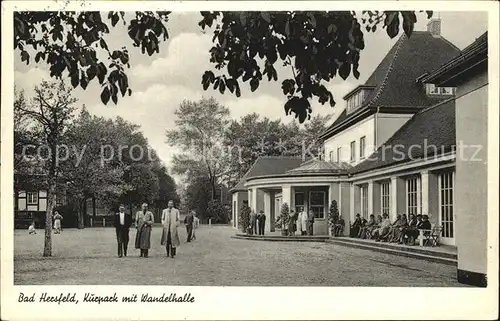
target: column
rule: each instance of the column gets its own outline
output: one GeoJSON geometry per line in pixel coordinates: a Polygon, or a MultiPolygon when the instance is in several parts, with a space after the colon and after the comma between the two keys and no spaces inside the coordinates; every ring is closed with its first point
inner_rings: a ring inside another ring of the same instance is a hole
{"type": "Polygon", "coordinates": [[[401,192],[398,192],[398,180],[400,180],[396,177],[391,177],[391,181],[390,190],[391,197],[390,216],[391,220],[395,220],[398,210],[398,194],[401,192]]]}
{"type": "Polygon", "coordinates": [[[271,231],[271,221],[272,217],[271,212],[272,212],[271,205],[272,207],[271,198],[271,193],[267,191],[265,191],[264,194],[264,212],[266,216],[265,227],[265,231],[271,231]]]}
{"type": "Polygon", "coordinates": [[[344,236],[349,235],[350,235],[350,228],[349,224],[351,208],[351,187],[349,183],[340,183],[340,189],[339,187],[340,197],[340,201],[339,212],[342,216],[346,223],[344,230],[344,236]]]}
{"type": "Polygon", "coordinates": [[[422,209],[422,214],[426,214],[429,216],[429,220],[431,224],[435,225],[439,224],[439,200],[438,179],[437,175],[433,173],[424,170],[421,174],[421,181],[422,195],[421,199],[422,209]]]}
{"type": "Polygon", "coordinates": [[[374,184],[372,180],[371,179],[368,183],[368,196],[367,194],[368,202],[367,206],[368,216],[367,214],[368,218],[370,214],[373,214],[374,204],[373,200],[374,194],[374,184]]]}
{"type": "MultiPolygon", "coordinates": [[[[328,217],[329,217],[329,213],[331,209],[331,205],[334,200],[337,202],[337,209],[339,209],[339,205],[340,201],[340,188],[338,183],[333,183],[329,185],[328,204],[327,211],[328,209],[327,216],[327,223],[328,235],[332,237],[331,230],[331,226],[330,228],[328,217]]],[[[339,214],[340,214],[340,210],[339,210],[339,214]]]]}
{"type": "Polygon", "coordinates": [[[374,182],[373,185],[373,198],[372,196],[373,204],[372,211],[368,214],[374,214],[375,216],[381,214],[382,210],[381,209],[381,184],[376,182],[374,182]]]}
{"type": "Polygon", "coordinates": [[[276,203],[275,192],[273,191],[274,192],[270,192],[270,213],[269,217],[270,225],[270,232],[274,232],[275,231],[276,213],[276,203]]]}
{"type": "Polygon", "coordinates": [[[390,217],[391,221],[395,220],[398,213],[403,214],[407,212],[406,207],[406,181],[398,177],[392,177],[391,180],[390,192],[391,194],[391,207],[390,212],[391,210],[390,217]]]}
{"type": "MultiPolygon", "coordinates": [[[[282,204],[286,204],[285,203],[289,206],[290,210],[292,205],[291,203],[292,197],[291,198],[292,189],[291,185],[286,184],[288,185],[282,185],[282,204]]],[[[280,211],[281,213],[281,209],[280,207],[280,211]]]]}
{"type": "Polygon", "coordinates": [[[350,186],[350,191],[349,195],[350,201],[350,208],[349,215],[348,217],[344,217],[345,222],[346,220],[346,225],[349,225],[349,221],[353,218],[355,217],[355,208],[354,204],[355,200],[355,187],[353,183],[351,183],[350,186]]]}
{"type": "Polygon", "coordinates": [[[421,197],[420,201],[421,207],[421,214],[429,214],[429,175],[428,171],[424,171],[422,172],[421,173],[420,185],[421,191],[421,197]]]}

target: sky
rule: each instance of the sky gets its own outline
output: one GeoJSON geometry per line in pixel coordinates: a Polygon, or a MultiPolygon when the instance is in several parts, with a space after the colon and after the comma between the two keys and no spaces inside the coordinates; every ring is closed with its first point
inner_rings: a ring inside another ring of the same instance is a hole
{"type": "MultiPolygon", "coordinates": [[[[177,150],[167,145],[165,131],[175,127],[174,111],[184,99],[197,101],[203,97],[212,96],[230,109],[231,117],[235,119],[254,112],[272,119],[281,119],[285,122],[294,121],[293,116],[286,116],[283,107],[286,99],[281,90],[281,79],[288,78],[291,74],[290,69],[278,68],[278,82],[267,82],[266,78],[255,93],[250,92],[247,82],[241,86],[242,96],[238,98],[228,92],[224,95],[211,89],[204,91],[201,84],[201,77],[204,71],[213,69],[209,61],[212,35],[210,31],[204,33],[197,24],[202,18],[198,12],[175,12],[170,15],[170,20],[167,24],[170,38],[161,44],[159,53],[152,56],[144,55],[132,45],[132,41],[126,33],[126,27],[119,24],[105,38],[110,49],[126,46],[129,51],[131,68],[128,70],[129,84],[133,91],[132,96],[120,97],[117,105],[110,103],[106,106],[100,102],[100,87],[97,82],[89,85],[85,91],[80,88],[74,89],[74,94],[78,101],[78,106],[84,106],[94,115],[112,118],[119,116],[131,122],[138,124],[151,145],[168,168],[173,155],[177,150]]],[[[361,53],[359,70],[361,75],[358,80],[351,76],[345,81],[340,78],[332,80],[327,86],[332,92],[337,104],[333,109],[327,104],[321,105],[315,101],[312,102],[313,114],[333,115],[332,121],[340,114],[345,106],[342,97],[368,78],[398,38],[390,39],[383,29],[379,28],[375,33],[364,32],[365,48],[361,53]]],[[[487,12],[435,12],[434,17],[442,20],[442,36],[461,49],[468,45],[488,29],[487,12]]],[[[15,85],[20,89],[24,89],[28,96],[42,79],[50,79],[47,65],[31,62],[29,66],[21,62],[18,51],[15,60],[15,85]]],[[[418,21],[414,30],[426,30],[427,21],[425,12],[417,15],[418,21]]]]}

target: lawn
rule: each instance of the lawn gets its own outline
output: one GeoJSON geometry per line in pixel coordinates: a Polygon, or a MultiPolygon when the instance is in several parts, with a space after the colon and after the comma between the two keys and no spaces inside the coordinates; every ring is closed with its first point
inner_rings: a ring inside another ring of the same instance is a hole
{"type": "Polygon", "coordinates": [[[224,285],[255,286],[271,285],[276,286],[458,286],[455,267],[413,259],[332,244],[318,243],[269,242],[234,239],[230,237],[236,232],[229,227],[215,226],[201,226],[197,231],[197,240],[191,243],[185,243],[186,231],[180,228],[181,244],[176,259],[167,258],[163,247],[159,244],[161,235],[160,227],[154,227],[152,234],[152,247],[149,258],[140,258],[138,251],[133,248],[135,231],[130,232],[129,257],[117,258],[115,233],[113,228],[66,229],[61,234],[53,236],[53,257],[43,259],[43,230],[36,235],[30,235],[24,230],[16,230],[14,237],[14,284],[19,285],[173,285],[203,285],[220,286],[224,285]]]}

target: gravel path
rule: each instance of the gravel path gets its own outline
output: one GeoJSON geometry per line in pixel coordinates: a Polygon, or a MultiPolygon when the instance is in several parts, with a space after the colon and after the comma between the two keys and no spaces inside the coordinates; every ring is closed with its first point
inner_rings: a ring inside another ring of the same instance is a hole
{"type": "Polygon", "coordinates": [[[152,234],[152,247],[149,258],[138,258],[138,250],[133,249],[135,231],[130,232],[129,257],[117,258],[115,234],[113,228],[67,229],[60,234],[53,236],[53,258],[43,258],[43,230],[36,235],[28,235],[27,231],[16,230],[14,238],[14,285],[34,285],[38,284],[55,285],[159,285],[262,286],[266,285],[277,286],[461,286],[456,280],[456,267],[332,244],[320,243],[269,242],[232,239],[236,231],[228,227],[202,226],[196,232],[198,240],[185,244],[186,233],[184,228],[180,228],[181,246],[175,259],[166,258],[164,248],[159,244],[161,234],[160,227],[154,227],[152,234]]]}

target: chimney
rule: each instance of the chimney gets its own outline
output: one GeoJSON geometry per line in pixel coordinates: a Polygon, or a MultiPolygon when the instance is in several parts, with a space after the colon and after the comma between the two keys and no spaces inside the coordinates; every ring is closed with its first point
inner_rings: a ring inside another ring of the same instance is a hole
{"type": "Polygon", "coordinates": [[[434,37],[438,37],[441,36],[441,21],[438,17],[438,19],[432,19],[428,22],[427,27],[427,31],[431,33],[434,37]]]}

